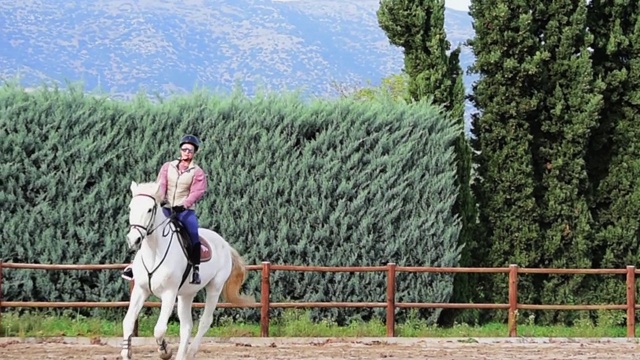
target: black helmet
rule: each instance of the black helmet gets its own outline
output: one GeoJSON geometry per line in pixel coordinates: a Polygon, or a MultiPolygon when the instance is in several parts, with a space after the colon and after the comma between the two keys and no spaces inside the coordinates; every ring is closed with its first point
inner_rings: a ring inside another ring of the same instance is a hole
{"type": "Polygon", "coordinates": [[[195,152],[197,152],[199,148],[200,144],[200,141],[196,136],[190,134],[183,136],[183,137],[180,142],[180,148],[183,144],[188,143],[192,144],[195,148],[195,152]]]}

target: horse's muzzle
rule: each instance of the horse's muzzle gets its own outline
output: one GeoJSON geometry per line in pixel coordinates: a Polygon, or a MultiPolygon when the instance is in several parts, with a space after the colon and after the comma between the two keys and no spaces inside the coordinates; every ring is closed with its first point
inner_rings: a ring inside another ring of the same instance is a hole
{"type": "Polygon", "coordinates": [[[140,247],[143,239],[142,235],[139,231],[133,230],[127,234],[127,238],[130,250],[138,250],[140,247]]]}

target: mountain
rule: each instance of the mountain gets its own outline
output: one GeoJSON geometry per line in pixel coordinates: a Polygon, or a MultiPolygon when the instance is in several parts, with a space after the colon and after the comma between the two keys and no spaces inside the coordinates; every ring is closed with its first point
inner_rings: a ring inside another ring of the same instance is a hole
{"type": "MultiPolygon", "coordinates": [[[[380,83],[381,78],[402,71],[403,59],[401,50],[391,45],[376,21],[377,0],[131,0],[60,1],[55,0],[0,1],[0,78],[19,77],[25,86],[36,86],[43,83],[83,82],[87,91],[98,88],[114,97],[126,98],[142,89],[149,93],[167,94],[188,92],[197,86],[225,90],[239,83],[249,95],[259,86],[272,90],[287,89],[301,89],[307,94],[318,96],[336,96],[334,83],[355,86],[380,83]]],[[[473,36],[472,20],[466,12],[446,9],[446,29],[448,37],[454,46],[473,36]]],[[[461,60],[464,69],[473,63],[473,55],[465,48],[461,60]]],[[[468,90],[473,79],[465,75],[465,82],[468,90]]]]}

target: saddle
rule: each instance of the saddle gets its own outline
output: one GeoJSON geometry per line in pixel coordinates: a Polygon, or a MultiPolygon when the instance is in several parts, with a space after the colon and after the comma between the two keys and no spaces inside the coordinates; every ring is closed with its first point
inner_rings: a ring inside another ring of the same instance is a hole
{"type": "MultiPolygon", "coordinates": [[[[188,255],[192,253],[192,246],[190,237],[188,232],[186,228],[179,219],[174,216],[170,216],[170,221],[175,227],[179,235],[178,238],[182,249],[189,263],[189,265],[193,265],[193,261],[191,255],[188,255]]],[[[207,240],[201,236],[198,236],[201,244],[200,253],[200,262],[202,263],[210,261],[212,257],[212,250],[211,246],[207,240]]]]}

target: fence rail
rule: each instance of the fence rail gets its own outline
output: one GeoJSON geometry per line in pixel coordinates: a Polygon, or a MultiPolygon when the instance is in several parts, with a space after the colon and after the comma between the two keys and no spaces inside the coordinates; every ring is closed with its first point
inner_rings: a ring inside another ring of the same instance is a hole
{"type": "MultiPolygon", "coordinates": [[[[628,266],[624,269],[571,269],[521,268],[515,264],[504,268],[427,267],[416,267],[398,266],[392,262],[384,266],[346,267],[307,266],[280,265],[264,262],[260,265],[248,265],[247,270],[261,272],[261,293],[260,302],[242,306],[226,303],[219,303],[218,308],[260,308],[260,332],[262,337],[269,337],[269,313],[272,308],[386,308],[386,334],[390,337],[396,336],[395,327],[395,310],[399,308],[443,308],[466,309],[508,309],[508,336],[513,337],[517,336],[517,311],[521,309],[534,310],[626,310],[627,337],[635,337],[636,294],[636,275],[638,271],[635,266],[628,266]],[[386,302],[300,302],[286,303],[270,302],[270,274],[274,271],[355,272],[387,272],[386,302]],[[396,303],[396,276],[398,272],[431,273],[501,273],[508,274],[508,303],[499,304],[483,303],[396,303]],[[602,275],[625,274],[627,290],[626,295],[626,304],[586,304],[582,305],[524,304],[518,303],[518,274],[597,274],[602,275]]],[[[101,264],[74,265],[7,263],[0,262],[0,327],[3,308],[35,307],[64,308],[99,307],[127,307],[130,302],[36,302],[6,301],[2,300],[3,273],[4,269],[78,270],[121,270],[128,264],[101,264]]],[[[146,307],[160,307],[160,302],[145,302],[146,307]]],[[[203,307],[204,303],[194,303],[194,307],[203,307]]]]}

